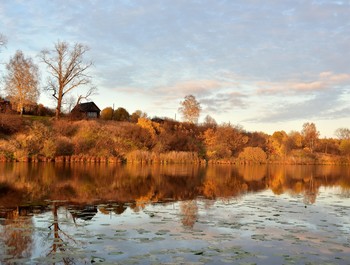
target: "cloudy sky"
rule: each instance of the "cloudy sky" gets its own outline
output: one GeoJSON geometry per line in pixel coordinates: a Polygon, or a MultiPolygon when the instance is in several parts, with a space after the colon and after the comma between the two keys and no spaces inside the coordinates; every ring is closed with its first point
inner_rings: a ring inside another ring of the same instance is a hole
{"type": "MultiPolygon", "coordinates": [[[[49,0],[0,0],[0,32],[8,37],[8,46],[0,51],[1,76],[4,72],[4,65],[18,48],[39,63],[37,55],[44,48],[53,48],[55,42],[59,40],[71,43],[79,42],[88,45],[90,49],[85,58],[94,62],[91,74],[99,92],[92,99],[102,109],[109,106],[124,107],[131,113],[139,109],[153,116],[163,116],[180,119],[179,103],[187,94],[193,94],[202,105],[201,121],[209,113],[218,123],[227,122],[240,125],[248,131],[263,131],[270,134],[277,130],[300,131],[304,122],[314,122],[323,137],[334,137],[335,128],[350,126],[350,1],[302,0],[281,1],[269,0],[262,1],[254,0],[49,0]]],[[[43,92],[39,102],[54,108],[54,102],[43,92]]],[[[45,80],[45,68],[42,72],[42,87],[45,80]]],[[[71,94],[75,97],[80,91],[76,91],[71,94]]]]}

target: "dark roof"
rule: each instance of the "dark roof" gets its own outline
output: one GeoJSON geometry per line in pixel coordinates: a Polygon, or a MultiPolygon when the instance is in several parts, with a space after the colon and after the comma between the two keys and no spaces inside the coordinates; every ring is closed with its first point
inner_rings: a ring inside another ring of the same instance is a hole
{"type": "Polygon", "coordinates": [[[8,99],[0,97],[0,102],[6,103],[10,103],[10,101],[8,99]]]}
{"type": "Polygon", "coordinates": [[[100,110],[94,102],[88,102],[84,103],[81,103],[75,106],[72,111],[89,112],[100,112],[100,110]]]}

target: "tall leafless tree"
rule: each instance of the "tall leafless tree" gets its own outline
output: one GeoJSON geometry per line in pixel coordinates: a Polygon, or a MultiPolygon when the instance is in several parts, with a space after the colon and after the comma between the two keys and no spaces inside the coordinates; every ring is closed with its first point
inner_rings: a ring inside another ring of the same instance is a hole
{"type": "Polygon", "coordinates": [[[71,46],[66,42],[57,41],[53,50],[43,50],[40,54],[41,61],[46,65],[49,70],[50,75],[46,89],[50,92],[57,102],[56,113],[56,119],[60,118],[63,99],[66,95],[74,89],[91,83],[91,78],[88,74],[88,69],[92,66],[92,62],[84,62],[83,58],[86,52],[89,50],[87,46],[77,43],[71,46]]]}
{"type": "Polygon", "coordinates": [[[27,104],[36,103],[40,95],[38,87],[39,83],[39,74],[37,65],[33,63],[32,59],[29,57],[25,58],[23,52],[19,50],[10,60],[8,64],[6,64],[7,74],[5,77],[5,90],[8,96],[13,102],[17,104],[17,112],[18,110],[22,116],[23,113],[24,105],[27,104]]]}

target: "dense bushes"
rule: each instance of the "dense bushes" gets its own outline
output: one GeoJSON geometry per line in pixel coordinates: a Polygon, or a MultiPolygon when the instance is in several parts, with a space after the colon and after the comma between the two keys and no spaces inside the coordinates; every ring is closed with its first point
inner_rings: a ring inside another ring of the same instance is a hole
{"type": "Polygon", "coordinates": [[[245,163],[253,163],[257,164],[266,163],[267,157],[266,153],[259,147],[247,147],[239,154],[239,158],[240,162],[245,163]]]}
{"type": "Polygon", "coordinates": [[[25,121],[19,116],[2,114],[0,118],[0,160],[35,161],[45,161],[50,160],[63,161],[106,162],[127,161],[131,163],[201,163],[205,160],[215,163],[286,163],[290,164],[335,163],[349,163],[350,155],[349,140],[325,139],[317,139],[313,153],[303,142],[302,134],[296,132],[286,133],[282,131],[276,132],[271,136],[257,132],[252,133],[246,132],[241,128],[230,124],[214,125],[197,125],[189,123],[183,123],[167,119],[155,119],[151,120],[145,117],[138,118],[138,122],[119,122],[111,120],[82,120],[78,121],[66,120],[53,120],[49,119],[41,120],[26,119],[25,121]]]}
{"type": "Polygon", "coordinates": [[[23,125],[23,121],[22,117],[18,115],[4,114],[0,113],[0,133],[5,134],[12,134],[17,132],[21,129],[23,125]]]}

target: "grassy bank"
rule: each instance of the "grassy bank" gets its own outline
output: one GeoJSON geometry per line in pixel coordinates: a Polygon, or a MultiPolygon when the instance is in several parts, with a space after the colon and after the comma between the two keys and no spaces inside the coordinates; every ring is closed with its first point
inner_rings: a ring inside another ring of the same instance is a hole
{"type": "Polygon", "coordinates": [[[271,136],[260,132],[246,132],[242,128],[228,124],[218,125],[197,125],[169,120],[161,120],[156,122],[146,118],[140,118],[137,123],[96,120],[81,120],[77,121],[66,119],[56,121],[50,118],[24,117],[0,114],[0,161],[47,162],[51,161],[73,163],[81,162],[86,163],[145,163],[149,164],[162,163],[185,163],[260,164],[272,163],[287,164],[349,164],[349,155],[342,148],[343,141],[336,139],[318,139],[315,148],[311,152],[307,145],[307,141],[285,133],[275,133],[271,136]]]}

